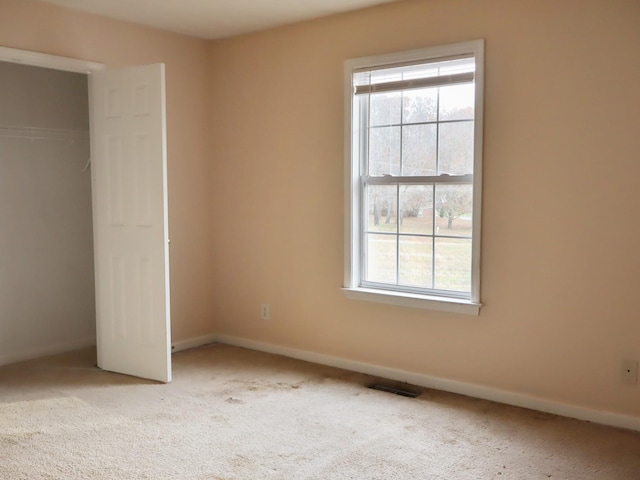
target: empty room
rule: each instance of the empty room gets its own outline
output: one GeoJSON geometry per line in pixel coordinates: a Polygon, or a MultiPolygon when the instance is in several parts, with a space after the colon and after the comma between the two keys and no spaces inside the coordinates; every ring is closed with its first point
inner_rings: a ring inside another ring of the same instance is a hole
{"type": "Polygon", "coordinates": [[[634,184],[640,173],[640,3],[636,0],[273,0],[0,0],[0,479],[546,479],[640,479],[640,319],[634,299],[640,286],[640,189],[634,184]]]}

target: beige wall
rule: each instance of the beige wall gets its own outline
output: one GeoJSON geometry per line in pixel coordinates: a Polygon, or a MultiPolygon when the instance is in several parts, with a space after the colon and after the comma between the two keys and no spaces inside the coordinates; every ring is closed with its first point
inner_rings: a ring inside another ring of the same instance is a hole
{"type": "Polygon", "coordinates": [[[168,142],[169,224],[171,240],[172,333],[174,342],[208,333],[212,330],[210,285],[211,245],[210,199],[208,125],[209,118],[208,89],[209,64],[207,42],[74,12],[29,0],[0,0],[0,45],[104,63],[111,67],[162,62],[166,63],[168,142]]]}
{"type": "Polygon", "coordinates": [[[512,391],[575,405],[640,417],[640,387],[619,384],[620,359],[640,357],[640,317],[637,297],[640,284],[640,93],[640,2],[634,0],[425,0],[403,2],[213,43],[211,57],[213,197],[215,320],[219,333],[512,391]],[[343,61],[348,58],[475,39],[486,38],[484,187],[481,315],[476,317],[394,307],[346,300],[340,292],[343,274],[343,61]],[[272,320],[260,321],[259,304],[270,303],[272,320]]]}

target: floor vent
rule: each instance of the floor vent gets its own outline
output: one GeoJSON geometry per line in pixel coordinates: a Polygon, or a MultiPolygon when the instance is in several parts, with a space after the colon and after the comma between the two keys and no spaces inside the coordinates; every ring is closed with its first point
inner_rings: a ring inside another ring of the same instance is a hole
{"type": "Polygon", "coordinates": [[[420,394],[418,393],[400,389],[391,387],[384,385],[379,384],[375,384],[368,387],[371,389],[389,393],[391,393],[405,397],[412,398],[417,398],[420,394]]]}

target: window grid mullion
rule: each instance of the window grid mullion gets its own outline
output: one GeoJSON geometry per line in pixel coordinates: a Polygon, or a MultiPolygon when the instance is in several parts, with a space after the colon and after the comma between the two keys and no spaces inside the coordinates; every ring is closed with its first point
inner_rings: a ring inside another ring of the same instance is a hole
{"type": "MultiPolygon", "coordinates": [[[[432,239],[432,252],[431,259],[432,267],[431,271],[432,277],[431,282],[431,288],[435,290],[436,262],[435,263],[436,256],[436,240],[437,230],[436,217],[437,219],[436,211],[437,207],[436,202],[436,193],[437,185],[434,183],[432,192],[433,198],[433,231],[434,235],[432,239]]],[[[440,174],[440,123],[441,125],[440,113],[441,89],[437,87],[436,104],[436,174],[440,174]]]]}
{"type": "Polygon", "coordinates": [[[432,245],[431,258],[431,288],[435,290],[435,241],[437,232],[436,217],[436,210],[435,195],[436,185],[433,185],[432,192],[431,191],[432,199],[432,206],[433,204],[432,213],[432,229],[433,235],[431,241],[432,245]]]}
{"type": "Polygon", "coordinates": [[[433,125],[442,124],[465,123],[473,123],[475,119],[451,119],[453,120],[448,120],[416,122],[410,122],[406,123],[402,122],[401,123],[393,124],[376,125],[369,127],[373,130],[383,128],[403,126],[405,125],[412,126],[433,125]]]}
{"type": "Polygon", "coordinates": [[[436,105],[436,120],[435,124],[436,128],[436,147],[436,174],[440,174],[440,168],[439,147],[440,147],[439,143],[440,135],[439,137],[440,129],[440,88],[437,88],[436,105]]]}
{"type": "MultiPolygon", "coordinates": [[[[401,213],[400,196],[400,187],[399,183],[396,187],[396,265],[396,284],[399,285],[400,269],[400,217],[401,213]]],[[[401,91],[399,106],[400,122],[399,145],[400,144],[399,154],[400,168],[399,172],[401,177],[404,175],[403,154],[403,112],[404,92],[401,91]]]]}
{"type": "Polygon", "coordinates": [[[399,137],[400,149],[400,153],[399,151],[400,157],[400,176],[404,176],[403,148],[404,147],[403,142],[404,125],[403,112],[404,95],[404,91],[400,91],[400,101],[399,105],[400,113],[400,125],[399,123],[400,131],[399,137]]]}
{"type": "MultiPolygon", "coordinates": [[[[361,157],[360,171],[368,176],[369,172],[369,148],[370,142],[369,125],[370,123],[369,118],[371,95],[366,95],[366,101],[360,101],[360,129],[361,157]]],[[[365,233],[360,236],[360,282],[367,278],[368,262],[368,233],[365,233]]],[[[368,232],[368,197],[367,186],[361,183],[359,191],[361,196],[361,204],[362,211],[360,216],[361,232],[368,232]]]]}
{"type": "Polygon", "coordinates": [[[400,199],[399,197],[400,185],[397,185],[396,188],[396,284],[399,285],[399,268],[400,258],[399,247],[400,237],[399,233],[400,223],[400,199]]]}

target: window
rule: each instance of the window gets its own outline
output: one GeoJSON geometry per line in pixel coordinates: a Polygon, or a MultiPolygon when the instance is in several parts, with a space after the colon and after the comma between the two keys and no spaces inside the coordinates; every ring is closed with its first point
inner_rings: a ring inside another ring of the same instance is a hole
{"type": "Polygon", "coordinates": [[[480,203],[481,199],[483,40],[468,42],[395,54],[349,60],[345,63],[346,89],[346,184],[345,293],[348,297],[405,305],[477,314],[479,310],[480,203]]]}

